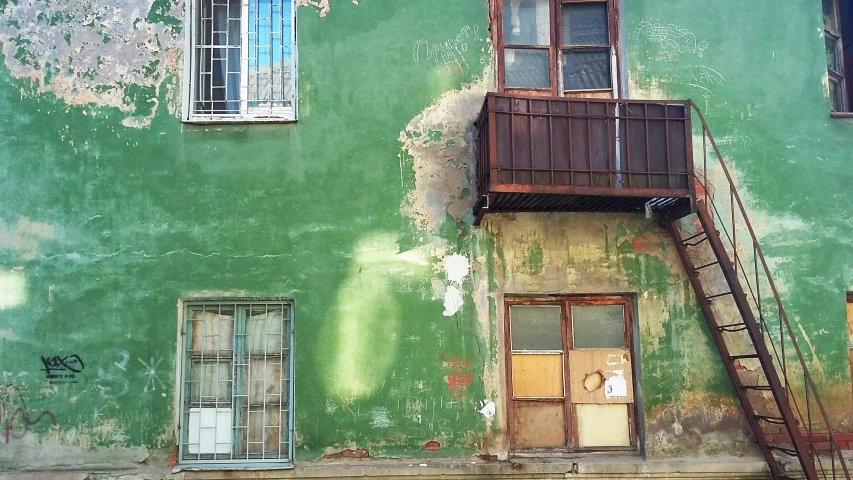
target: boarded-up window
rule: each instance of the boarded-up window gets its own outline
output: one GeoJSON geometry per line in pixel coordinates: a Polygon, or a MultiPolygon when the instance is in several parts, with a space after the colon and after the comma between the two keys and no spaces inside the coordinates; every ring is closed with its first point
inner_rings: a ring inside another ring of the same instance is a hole
{"type": "Polygon", "coordinates": [[[267,461],[290,464],[293,455],[291,398],[292,392],[292,301],[280,299],[259,299],[245,302],[187,302],[184,314],[184,348],[180,458],[182,463],[205,462],[267,461]]]}

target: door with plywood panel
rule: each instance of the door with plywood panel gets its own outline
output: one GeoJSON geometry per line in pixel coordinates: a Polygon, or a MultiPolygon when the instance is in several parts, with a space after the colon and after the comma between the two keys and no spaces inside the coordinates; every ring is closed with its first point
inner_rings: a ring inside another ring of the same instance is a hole
{"type": "Polygon", "coordinates": [[[506,306],[507,356],[508,386],[511,398],[509,408],[509,427],[512,449],[516,451],[606,449],[635,447],[633,383],[629,322],[630,314],[629,303],[625,297],[565,297],[545,300],[510,300],[506,306]]]}

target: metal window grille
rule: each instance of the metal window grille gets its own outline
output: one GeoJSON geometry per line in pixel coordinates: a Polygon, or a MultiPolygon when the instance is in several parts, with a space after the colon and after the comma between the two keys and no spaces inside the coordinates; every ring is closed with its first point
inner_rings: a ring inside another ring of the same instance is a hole
{"type": "Polygon", "coordinates": [[[182,376],[180,451],[181,463],[206,463],[263,462],[292,463],[293,453],[293,364],[292,360],[293,328],[293,301],[278,299],[252,299],[247,301],[205,302],[187,302],[184,313],[183,338],[184,350],[182,376]]]}
{"type": "Polygon", "coordinates": [[[191,97],[188,120],[235,120],[272,119],[289,120],[295,118],[295,15],[294,0],[196,0],[190,13],[192,17],[192,53],[190,82],[188,93],[191,97]]]}

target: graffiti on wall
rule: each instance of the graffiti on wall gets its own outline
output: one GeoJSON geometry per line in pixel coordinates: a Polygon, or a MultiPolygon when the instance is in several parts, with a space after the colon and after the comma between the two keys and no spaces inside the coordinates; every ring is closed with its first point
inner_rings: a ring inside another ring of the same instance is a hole
{"type": "Polygon", "coordinates": [[[427,61],[431,61],[439,65],[443,64],[449,73],[462,73],[471,68],[464,54],[469,51],[469,42],[481,40],[479,36],[479,25],[464,27],[454,36],[443,41],[430,43],[427,39],[419,39],[414,43],[412,53],[413,61],[417,63],[423,58],[427,61]]]}
{"type": "Polygon", "coordinates": [[[9,444],[11,440],[21,439],[29,432],[30,428],[38,424],[43,420],[49,421],[56,426],[55,416],[47,410],[36,413],[30,411],[22,394],[15,384],[7,384],[0,389],[0,443],[9,444]]]}
{"type": "Polygon", "coordinates": [[[695,33],[672,23],[665,23],[650,19],[643,19],[634,30],[633,37],[634,42],[644,39],[660,45],[661,49],[655,59],[659,61],[677,61],[683,53],[694,54],[701,58],[709,45],[706,41],[697,41],[695,33]]]}
{"type": "Polygon", "coordinates": [[[158,387],[164,397],[166,386],[159,376],[158,369],[164,358],[152,356],[147,360],[137,357],[137,361],[141,366],[141,371],[136,367],[130,368],[134,364],[130,362],[131,356],[127,350],[121,349],[117,349],[107,352],[98,368],[98,377],[97,384],[101,397],[105,399],[115,399],[123,396],[131,390],[131,376],[141,376],[142,382],[142,391],[145,393],[158,391],[158,387]]]}
{"type": "Polygon", "coordinates": [[[472,362],[470,357],[449,357],[445,358],[442,354],[440,358],[442,369],[449,373],[446,377],[449,393],[454,399],[461,400],[467,395],[467,389],[471,386],[473,379],[473,373],[471,373],[472,362]]]}
{"type": "Polygon", "coordinates": [[[41,356],[42,369],[45,373],[47,382],[52,384],[59,383],[77,383],[77,375],[83,371],[84,365],[82,358],[77,354],[63,356],[58,355],[50,356],[41,356]]]}

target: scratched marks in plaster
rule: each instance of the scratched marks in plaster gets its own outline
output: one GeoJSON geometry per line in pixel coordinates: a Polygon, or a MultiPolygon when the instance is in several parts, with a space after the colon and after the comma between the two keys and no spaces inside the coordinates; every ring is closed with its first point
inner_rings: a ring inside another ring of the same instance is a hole
{"type": "Polygon", "coordinates": [[[419,39],[414,43],[412,51],[412,58],[415,63],[422,61],[432,62],[438,65],[443,65],[449,74],[458,74],[463,73],[471,68],[466,56],[472,42],[478,42],[482,40],[479,34],[479,25],[464,26],[456,35],[437,43],[424,39],[419,39]]]}
{"type": "MultiPolygon", "coordinates": [[[[166,78],[179,72],[181,39],[180,24],[183,17],[183,2],[179,0],[170,3],[168,11],[157,10],[154,0],[73,0],[45,3],[34,0],[22,0],[7,3],[0,17],[0,38],[7,67],[14,78],[33,80],[38,93],[52,93],[69,105],[91,105],[117,108],[127,115],[122,122],[125,126],[141,128],[150,124],[158,105],[160,89],[166,78]],[[152,20],[156,16],[163,16],[163,21],[152,20]]],[[[169,84],[170,111],[175,111],[178,100],[175,86],[169,84]]],[[[31,93],[23,89],[22,95],[31,93]]]]}
{"type": "Polygon", "coordinates": [[[696,35],[687,29],[672,23],[662,22],[656,19],[643,19],[635,26],[632,36],[632,40],[637,43],[641,38],[647,41],[659,44],[661,49],[656,59],[664,61],[678,61],[682,54],[691,53],[701,58],[709,45],[706,41],[697,41],[696,35]]]}

